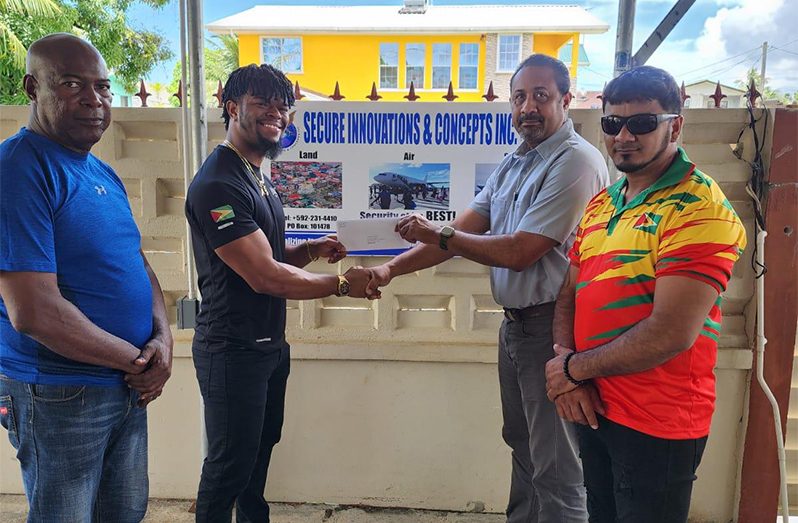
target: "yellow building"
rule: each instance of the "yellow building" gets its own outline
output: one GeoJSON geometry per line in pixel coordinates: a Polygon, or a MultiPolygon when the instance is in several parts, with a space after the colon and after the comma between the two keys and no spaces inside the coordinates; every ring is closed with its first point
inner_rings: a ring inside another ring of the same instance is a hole
{"type": "Polygon", "coordinates": [[[581,35],[605,33],[609,26],[581,7],[544,5],[443,6],[427,5],[426,0],[404,0],[404,6],[258,6],[206,25],[209,31],[219,34],[234,33],[239,37],[240,64],[271,63],[285,72],[292,81],[298,81],[304,91],[329,97],[338,81],[341,93],[350,101],[364,101],[374,84],[383,100],[403,101],[412,82],[419,101],[441,101],[451,83],[458,101],[479,101],[492,80],[496,96],[509,99],[509,79],[516,66],[527,55],[536,52],[558,57],[562,47],[568,43],[573,51],[569,65],[574,87],[577,81],[581,35]]]}

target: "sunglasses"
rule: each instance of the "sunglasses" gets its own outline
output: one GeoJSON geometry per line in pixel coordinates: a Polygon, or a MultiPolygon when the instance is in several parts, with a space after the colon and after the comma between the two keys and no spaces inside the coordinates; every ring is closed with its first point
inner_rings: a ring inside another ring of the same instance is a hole
{"type": "Polygon", "coordinates": [[[627,130],[634,135],[646,134],[655,130],[661,122],[673,119],[680,115],[674,114],[662,114],[643,113],[625,117],[611,115],[602,117],[600,121],[603,132],[608,135],[615,136],[626,126],[627,130]]]}

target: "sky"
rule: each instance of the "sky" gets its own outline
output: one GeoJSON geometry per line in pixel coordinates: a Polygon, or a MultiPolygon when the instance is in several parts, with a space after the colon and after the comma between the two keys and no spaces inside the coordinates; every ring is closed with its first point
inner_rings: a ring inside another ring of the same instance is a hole
{"type": "Polygon", "coordinates": [[[387,163],[370,167],[370,173],[371,177],[383,172],[391,172],[405,176],[409,176],[418,180],[424,180],[428,183],[440,183],[444,182],[448,185],[450,177],[450,164],[432,163],[387,163]]]}
{"type": "MultiPolygon", "coordinates": [[[[798,93],[798,36],[794,27],[798,21],[798,0],[697,0],[685,16],[649,60],[648,64],[666,69],[680,82],[690,83],[707,79],[734,86],[736,80],[744,79],[746,71],[752,67],[760,70],[763,42],[767,41],[766,78],[770,87],[786,93],[798,93]]],[[[586,35],[583,42],[591,64],[588,68],[580,67],[578,82],[580,90],[600,90],[612,76],[619,0],[529,0],[523,1],[503,0],[433,0],[434,5],[537,4],[557,4],[580,5],[611,26],[604,35],[586,35]]],[[[204,25],[258,5],[402,5],[402,0],[204,0],[204,25]]],[[[166,38],[175,56],[179,56],[179,14],[177,2],[173,0],[159,11],[136,3],[130,10],[130,22],[134,27],[158,32],[166,38]]],[[[637,0],[633,49],[636,51],[677,0],[637,0]]],[[[149,81],[169,83],[174,65],[173,61],[156,66],[149,76],[149,81]]]]}

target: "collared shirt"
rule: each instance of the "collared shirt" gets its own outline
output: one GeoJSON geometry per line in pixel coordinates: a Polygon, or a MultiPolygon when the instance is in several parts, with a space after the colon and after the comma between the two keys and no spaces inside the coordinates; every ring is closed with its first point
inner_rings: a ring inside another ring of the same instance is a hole
{"type": "Polygon", "coordinates": [[[574,238],[575,231],[587,202],[610,182],[606,162],[599,151],[576,133],[571,120],[567,119],[560,129],[536,147],[527,151],[523,143],[513,154],[507,155],[488,179],[484,188],[469,206],[472,210],[490,219],[490,230],[493,235],[512,234],[519,231],[543,235],[559,243],[528,269],[518,272],[505,268],[491,267],[491,280],[493,297],[502,307],[519,308],[555,301],[569,265],[567,255],[574,238]]]}
{"type": "MultiPolygon", "coordinates": [[[[745,229],[715,180],[697,170],[680,148],[677,156],[667,171],[653,184],[628,202],[624,202],[625,177],[598,195],[589,203],[570,256],[572,264],[580,269],[577,284],[574,334],[577,351],[585,351],[606,344],[652,314],[656,279],[667,275],[688,277],[710,285],[719,293],[725,290],[733,265],[746,243],[745,229]]],[[[720,297],[711,309],[693,346],[659,366],[644,372],[594,379],[610,420],[644,433],[667,439],[690,439],[707,436],[714,407],[715,391],[714,368],[721,322],[720,297]]]]}

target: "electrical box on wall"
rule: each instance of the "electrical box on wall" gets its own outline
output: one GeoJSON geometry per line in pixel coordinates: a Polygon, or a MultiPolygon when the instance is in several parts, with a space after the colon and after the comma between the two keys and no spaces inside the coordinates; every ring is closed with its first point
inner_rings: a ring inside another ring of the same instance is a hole
{"type": "Polygon", "coordinates": [[[196,318],[199,312],[200,302],[196,299],[185,296],[177,300],[177,325],[178,329],[190,329],[195,327],[196,323],[196,318]]]}

